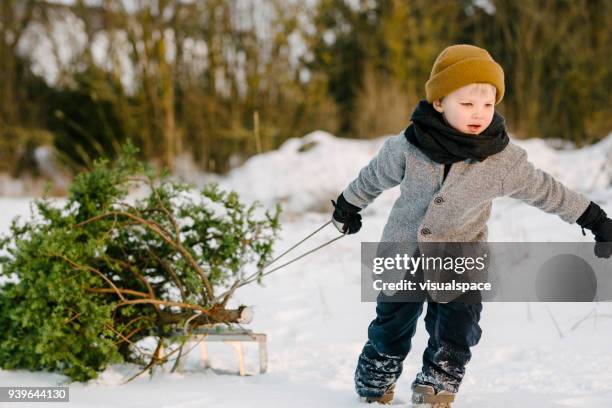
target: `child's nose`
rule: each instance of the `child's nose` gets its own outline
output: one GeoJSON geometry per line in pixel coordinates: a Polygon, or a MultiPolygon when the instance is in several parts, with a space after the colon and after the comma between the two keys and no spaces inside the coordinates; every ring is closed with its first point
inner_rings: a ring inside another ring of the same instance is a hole
{"type": "Polygon", "coordinates": [[[478,108],[474,110],[473,115],[472,115],[474,119],[482,119],[484,116],[484,114],[482,110],[478,108]]]}

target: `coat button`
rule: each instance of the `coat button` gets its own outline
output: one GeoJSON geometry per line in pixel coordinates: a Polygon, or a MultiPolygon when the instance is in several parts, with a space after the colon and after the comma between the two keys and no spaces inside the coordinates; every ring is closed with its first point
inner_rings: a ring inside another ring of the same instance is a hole
{"type": "Polygon", "coordinates": [[[437,197],[434,199],[434,203],[437,204],[442,204],[444,201],[445,200],[441,197],[437,197]]]}
{"type": "Polygon", "coordinates": [[[421,234],[423,235],[427,235],[431,234],[431,233],[430,229],[426,228],[424,228],[421,230],[421,234]]]}

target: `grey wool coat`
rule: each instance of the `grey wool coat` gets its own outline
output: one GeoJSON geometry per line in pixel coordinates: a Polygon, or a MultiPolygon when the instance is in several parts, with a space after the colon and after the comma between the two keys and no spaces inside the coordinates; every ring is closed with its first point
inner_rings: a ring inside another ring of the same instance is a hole
{"type": "Polygon", "coordinates": [[[504,196],[515,198],[549,213],[558,215],[561,219],[571,224],[575,222],[586,209],[590,201],[587,197],[568,188],[545,172],[536,168],[528,160],[526,151],[511,141],[502,151],[488,157],[482,162],[470,159],[454,163],[443,183],[443,165],[431,160],[417,147],[408,142],[402,131],[399,135],[388,137],[374,158],[360,170],[359,175],[342,192],[348,202],[362,209],[369,205],[382,191],[399,185],[401,194],[392,207],[380,241],[389,242],[485,242],[488,236],[487,221],[490,216],[493,199],[504,196]]]}

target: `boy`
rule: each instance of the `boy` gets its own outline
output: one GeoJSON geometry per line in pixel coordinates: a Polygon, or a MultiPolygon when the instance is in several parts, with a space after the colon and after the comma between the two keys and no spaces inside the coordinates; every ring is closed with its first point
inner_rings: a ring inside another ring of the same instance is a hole
{"type": "MultiPolygon", "coordinates": [[[[381,241],[414,243],[415,250],[418,242],[485,242],[488,234],[486,223],[490,215],[492,199],[507,196],[519,199],[546,212],[558,215],[563,220],[591,230],[598,242],[612,242],[612,222],[601,208],[582,195],[569,189],[548,174],[534,167],[527,159],[526,151],[508,140],[504,119],[494,109],[504,96],[504,72],[486,50],[471,45],[461,44],[448,47],[437,57],[425,87],[427,99],[419,102],[411,118],[412,124],[401,134],[387,138],[379,152],[338,197],[332,219],[339,232],[354,234],[362,227],[360,212],[383,191],[400,184],[401,195],[394,204],[383,232],[381,241]]],[[[471,356],[470,348],[479,342],[481,330],[478,324],[482,307],[481,301],[471,304],[461,302],[437,303],[428,301],[425,323],[430,337],[423,358],[423,365],[412,385],[414,407],[449,408],[458,390],[471,356]]],[[[409,352],[423,302],[384,302],[379,295],[376,308],[376,317],[368,327],[368,339],[359,358],[355,374],[356,392],[368,402],[390,403],[393,398],[395,383],[402,372],[402,363],[409,352]]],[[[596,256],[610,257],[610,247],[596,246],[596,256]]]]}

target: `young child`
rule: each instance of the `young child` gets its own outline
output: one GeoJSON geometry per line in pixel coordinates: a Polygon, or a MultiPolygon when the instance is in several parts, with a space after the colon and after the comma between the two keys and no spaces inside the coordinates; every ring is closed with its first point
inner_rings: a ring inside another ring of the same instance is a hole
{"type": "MultiPolygon", "coordinates": [[[[384,190],[400,185],[401,194],[394,204],[380,240],[386,242],[418,242],[473,242],[486,241],[488,232],[486,224],[490,216],[492,201],[495,197],[507,196],[519,199],[546,212],[558,215],[563,220],[591,230],[598,242],[612,242],[612,222],[601,208],[582,195],[569,189],[545,172],[534,167],[527,159],[527,151],[508,140],[503,117],[494,110],[504,96],[504,72],[486,50],[471,45],[461,44],[448,47],[437,57],[425,87],[427,99],[420,101],[411,117],[412,124],[400,134],[387,138],[378,153],[337,198],[332,220],[341,233],[355,234],[361,227],[361,211],[384,190]]],[[[412,384],[414,407],[450,407],[465,374],[465,368],[471,357],[470,349],[479,342],[481,335],[479,323],[483,303],[470,304],[461,302],[437,303],[428,301],[425,321],[429,339],[423,358],[422,369],[412,384]]],[[[362,350],[355,373],[356,392],[368,402],[390,403],[393,398],[395,384],[402,371],[402,363],[410,350],[418,319],[423,309],[423,302],[383,302],[378,298],[375,317],[368,327],[368,340],[362,350]]],[[[595,249],[597,256],[610,257],[609,244],[604,250],[601,245],[595,249]]]]}

